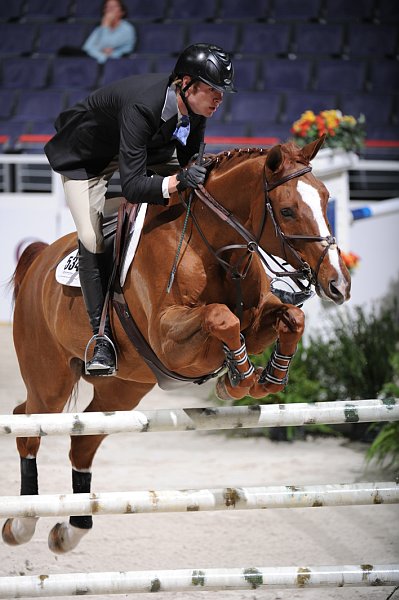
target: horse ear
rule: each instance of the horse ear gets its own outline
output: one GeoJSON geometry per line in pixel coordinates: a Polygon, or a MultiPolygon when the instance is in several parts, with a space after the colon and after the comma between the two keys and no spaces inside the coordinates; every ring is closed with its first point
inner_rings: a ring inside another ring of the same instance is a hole
{"type": "Polygon", "coordinates": [[[305,159],[308,162],[312,160],[317,154],[324,142],[327,134],[323,134],[321,137],[303,147],[301,150],[301,154],[305,159]]]}
{"type": "Polygon", "coordinates": [[[283,155],[281,149],[281,145],[276,145],[269,150],[267,154],[266,163],[267,168],[271,170],[269,171],[275,172],[279,169],[282,163],[283,159],[283,155]]]}

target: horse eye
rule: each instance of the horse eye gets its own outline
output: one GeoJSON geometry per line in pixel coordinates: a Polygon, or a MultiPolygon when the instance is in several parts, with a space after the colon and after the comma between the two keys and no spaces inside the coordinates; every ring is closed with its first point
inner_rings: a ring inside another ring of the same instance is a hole
{"type": "Polygon", "coordinates": [[[294,213],[292,209],[288,208],[282,208],[280,211],[283,217],[294,217],[294,213]]]}

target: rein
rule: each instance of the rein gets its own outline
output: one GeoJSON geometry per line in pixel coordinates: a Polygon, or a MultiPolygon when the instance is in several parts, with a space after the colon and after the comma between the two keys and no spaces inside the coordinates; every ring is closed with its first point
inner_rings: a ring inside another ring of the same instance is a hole
{"type": "Polygon", "coordinates": [[[195,191],[198,198],[217,216],[231,227],[245,240],[246,244],[235,244],[222,247],[215,251],[211,248],[193,215],[191,215],[199,233],[223,268],[232,271],[232,279],[244,279],[250,265],[250,260],[243,273],[239,273],[236,268],[233,270],[230,264],[219,257],[222,252],[233,249],[246,249],[250,253],[256,253],[265,266],[269,270],[277,277],[288,277],[294,280],[300,289],[308,293],[311,285],[317,285],[318,272],[326,254],[331,247],[337,244],[334,236],[287,235],[282,231],[275,217],[269,194],[274,189],[295,178],[299,177],[313,170],[309,165],[277,180],[271,184],[264,178],[265,208],[259,234],[257,238],[241,224],[232,212],[223,207],[201,184],[195,191]],[[269,214],[275,230],[276,236],[280,241],[282,249],[287,257],[287,247],[299,264],[299,268],[293,271],[289,271],[283,267],[283,271],[276,271],[270,264],[270,260],[277,262],[271,254],[259,247],[259,240],[266,224],[267,214],[269,214]],[[314,274],[308,263],[303,260],[290,241],[298,239],[313,242],[325,242],[326,246],[319,259],[314,274]],[[308,282],[307,286],[302,283],[304,279],[308,282]]]}

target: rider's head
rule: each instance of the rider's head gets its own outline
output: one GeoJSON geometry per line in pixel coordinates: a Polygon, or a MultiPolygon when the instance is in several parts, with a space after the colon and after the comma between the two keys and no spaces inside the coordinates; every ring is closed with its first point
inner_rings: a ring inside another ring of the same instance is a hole
{"type": "Polygon", "coordinates": [[[191,113],[192,107],[188,104],[186,94],[192,85],[196,83],[201,82],[216,90],[222,94],[225,92],[237,92],[233,85],[234,75],[234,69],[229,54],[219,47],[214,45],[200,43],[189,46],[185,49],[178,58],[172,76],[172,80],[180,82],[178,85],[180,94],[186,106],[191,113]]]}

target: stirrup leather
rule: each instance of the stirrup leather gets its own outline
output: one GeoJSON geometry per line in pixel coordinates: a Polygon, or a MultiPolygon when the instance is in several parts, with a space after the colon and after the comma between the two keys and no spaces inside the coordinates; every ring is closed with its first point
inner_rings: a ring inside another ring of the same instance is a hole
{"type": "Polygon", "coordinates": [[[105,334],[101,335],[95,334],[88,342],[86,346],[84,358],[85,368],[85,374],[89,376],[110,376],[114,374],[118,369],[117,360],[117,354],[114,342],[105,334]],[[107,366],[105,365],[103,369],[99,368],[94,369],[90,370],[88,366],[93,358],[93,357],[88,361],[88,351],[91,345],[96,343],[102,340],[107,341],[110,345],[114,355],[114,366],[107,366]]]}

